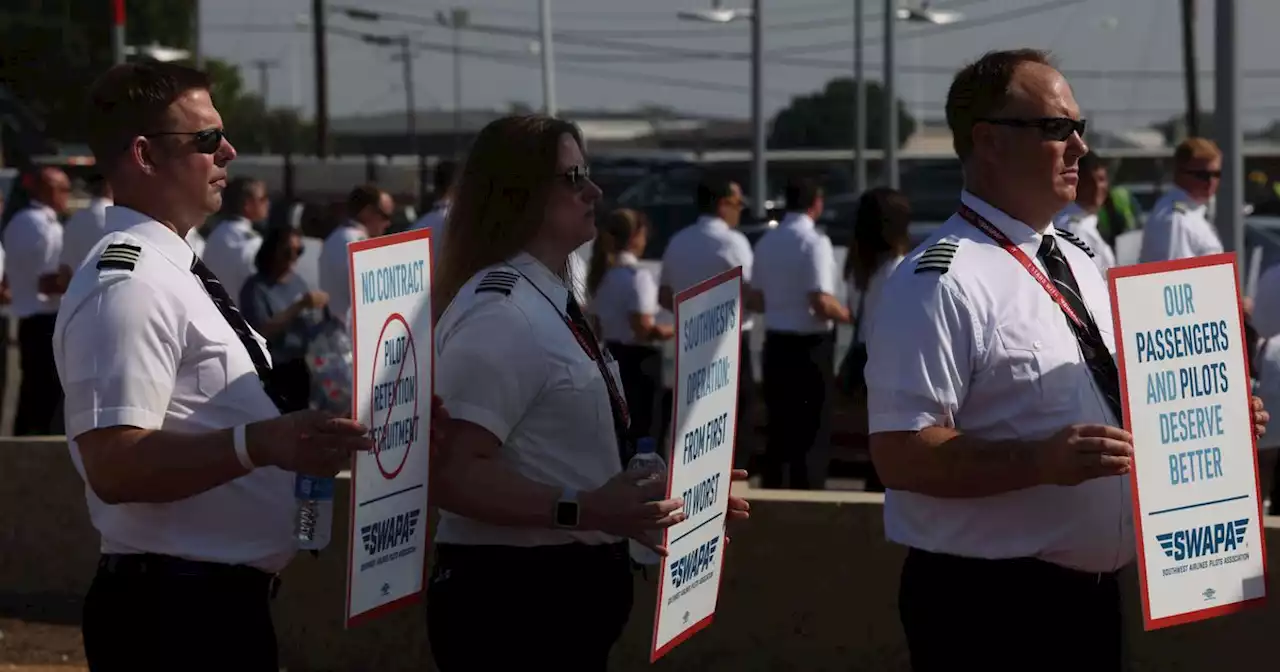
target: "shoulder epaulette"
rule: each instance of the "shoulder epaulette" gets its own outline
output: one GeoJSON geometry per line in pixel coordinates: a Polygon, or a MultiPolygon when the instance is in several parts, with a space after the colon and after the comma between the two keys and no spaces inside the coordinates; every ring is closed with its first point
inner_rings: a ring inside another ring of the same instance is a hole
{"type": "Polygon", "coordinates": [[[1093,258],[1095,254],[1087,244],[1073,233],[1065,229],[1057,229],[1057,233],[1060,237],[1076,246],[1085,252],[1089,257],[1093,258]]]}
{"type": "Polygon", "coordinates": [[[921,273],[934,271],[944,274],[948,271],[954,256],[958,249],[958,244],[955,240],[944,239],[935,243],[925,250],[916,263],[915,273],[921,273]]]}
{"type": "Polygon", "coordinates": [[[1191,207],[1187,203],[1180,201],[1175,201],[1173,204],[1174,211],[1184,214],[1189,214],[1191,211],[1191,207]]]}
{"type": "Polygon", "coordinates": [[[519,278],[519,274],[513,271],[501,269],[496,269],[486,274],[478,284],[475,290],[476,294],[489,292],[498,293],[509,296],[519,278]]]}
{"type": "Polygon", "coordinates": [[[111,269],[133,271],[140,258],[141,252],[141,246],[124,243],[113,243],[106,246],[97,263],[98,270],[106,270],[111,269]]]}

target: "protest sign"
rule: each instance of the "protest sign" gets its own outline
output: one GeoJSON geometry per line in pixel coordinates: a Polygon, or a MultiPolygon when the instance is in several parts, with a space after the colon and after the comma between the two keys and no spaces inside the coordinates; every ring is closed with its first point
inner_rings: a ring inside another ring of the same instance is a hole
{"type": "Polygon", "coordinates": [[[352,299],[353,377],[353,417],[369,428],[376,447],[372,452],[357,454],[352,473],[346,627],[419,600],[425,586],[424,572],[428,542],[427,511],[430,428],[433,387],[433,341],[431,300],[431,242],[429,230],[418,230],[351,243],[348,248],[352,299]]]}
{"type": "Polygon", "coordinates": [[[1265,600],[1266,580],[1264,536],[1250,401],[1251,392],[1234,254],[1219,255],[1112,269],[1109,282],[1115,315],[1125,426],[1134,436],[1135,456],[1131,479],[1145,629],[1151,630],[1234,612],[1265,600]]]}
{"type": "Polygon", "coordinates": [[[726,523],[736,434],[739,361],[748,354],[740,351],[742,270],[739,266],[675,295],[676,353],[676,378],[667,497],[683,497],[686,520],[664,531],[664,543],[669,551],[660,572],[651,661],[655,661],[710,623],[716,610],[722,574],[726,523]]]}

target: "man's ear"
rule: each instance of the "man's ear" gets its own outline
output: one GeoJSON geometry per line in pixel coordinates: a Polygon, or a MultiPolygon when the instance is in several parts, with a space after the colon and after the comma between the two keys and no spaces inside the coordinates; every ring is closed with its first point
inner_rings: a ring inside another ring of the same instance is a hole
{"type": "Polygon", "coordinates": [[[153,148],[150,142],[146,138],[138,137],[133,139],[128,152],[129,158],[143,173],[150,176],[156,174],[157,170],[157,165],[152,155],[153,148]]]}

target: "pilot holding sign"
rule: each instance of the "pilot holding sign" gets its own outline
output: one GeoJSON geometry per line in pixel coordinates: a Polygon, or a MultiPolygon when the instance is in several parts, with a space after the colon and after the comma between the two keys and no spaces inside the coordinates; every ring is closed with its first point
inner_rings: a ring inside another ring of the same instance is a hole
{"type": "MultiPolygon", "coordinates": [[[[602,193],[588,177],[580,133],[572,124],[540,115],[498,119],[479,132],[459,181],[432,299],[439,312],[436,335],[436,388],[451,416],[450,445],[437,457],[433,495],[442,512],[436,539],[436,559],[427,597],[428,631],[437,665],[443,670],[557,669],[602,670],[632,610],[632,580],[626,538],[640,538],[684,519],[680,499],[665,499],[665,477],[622,472],[628,415],[614,361],[602,348],[568,286],[570,253],[594,237],[594,208],[602,193]]],[[[735,498],[730,508],[745,518],[746,502],[735,498]]]]}
{"type": "MultiPolygon", "coordinates": [[[[1085,244],[1053,227],[1053,215],[1076,198],[1077,160],[1088,150],[1081,136],[1085,127],[1070,87],[1042,51],[991,52],[956,74],[945,107],[966,178],[959,211],[901,264],[884,291],[891,300],[872,326],[866,372],[872,457],[886,487],[885,536],[910,548],[902,570],[899,605],[914,670],[1024,669],[1029,656],[1051,651],[1055,669],[1121,670],[1121,614],[1117,572],[1136,558],[1129,476],[1133,452],[1131,435],[1123,429],[1110,297],[1085,244]]],[[[1268,419],[1256,398],[1254,421],[1260,428],[1268,419]]]]}

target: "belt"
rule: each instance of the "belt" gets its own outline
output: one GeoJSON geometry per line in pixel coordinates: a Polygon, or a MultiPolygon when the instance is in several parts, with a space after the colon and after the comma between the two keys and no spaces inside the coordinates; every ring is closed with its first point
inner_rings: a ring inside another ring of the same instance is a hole
{"type": "Polygon", "coordinates": [[[166,555],[147,553],[134,554],[102,554],[98,566],[99,573],[116,576],[190,577],[211,579],[251,585],[260,583],[273,600],[279,591],[280,581],[279,576],[248,566],[192,560],[166,555]]]}

